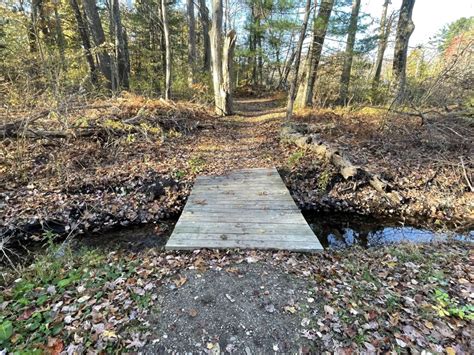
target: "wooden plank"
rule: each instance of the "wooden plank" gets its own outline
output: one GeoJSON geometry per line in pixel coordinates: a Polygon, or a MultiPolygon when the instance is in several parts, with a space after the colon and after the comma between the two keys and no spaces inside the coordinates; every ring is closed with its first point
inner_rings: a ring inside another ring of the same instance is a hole
{"type": "Polygon", "coordinates": [[[220,211],[212,212],[204,210],[190,210],[186,209],[182,211],[181,217],[192,220],[193,219],[198,219],[202,218],[206,219],[213,218],[223,218],[227,217],[230,220],[235,220],[245,222],[250,220],[250,218],[259,219],[264,219],[269,220],[278,219],[282,222],[286,220],[293,220],[302,221],[306,223],[304,218],[301,214],[295,213],[291,210],[262,210],[240,210],[238,214],[230,215],[228,211],[220,211]]]}
{"type": "Polygon", "coordinates": [[[225,191],[214,191],[195,193],[189,197],[203,199],[214,199],[217,197],[221,198],[244,199],[266,200],[269,198],[273,198],[276,200],[284,200],[292,202],[293,201],[286,191],[270,191],[254,190],[250,189],[246,191],[237,191],[233,190],[225,191]]]}
{"type": "Polygon", "coordinates": [[[208,223],[212,222],[221,223],[236,223],[243,222],[275,224],[294,224],[298,225],[306,222],[302,216],[293,216],[284,218],[277,216],[250,216],[244,218],[238,215],[215,215],[203,214],[194,216],[187,214],[179,218],[186,218],[186,220],[193,221],[200,223],[208,223]]]}
{"type": "Polygon", "coordinates": [[[169,241],[165,248],[169,250],[191,250],[207,248],[208,249],[256,249],[279,250],[288,250],[300,252],[318,252],[324,250],[319,242],[297,241],[279,241],[253,240],[249,241],[243,240],[232,242],[220,240],[206,240],[188,239],[190,240],[178,241],[169,241]]]}
{"type": "Polygon", "coordinates": [[[240,241],[251,242],[255,242],[260,241],[265,242],[272,242],[276,241],[285,242],[307,242],[308,240],[306,235],[298,234],[300,235],[286,234],[282,234],[264,235],[262,239],[262,234],[256,234],[252,233],[246,234],[230,234],[232,233],[210,234],[203,233],[177,233],[176,234],[173,240],[175,242],[184,242],[193,239],[193,240],[226,241],[230,243],[239,243],[240,241]]]}
{"type": "Polygon", "coordinates": [[[215,234],[219,235],[222,234],[254,234],[271,236],[272,235],[304,235],[306,236],[312,231],[307,229],[310,227],[300,226],[296,227],[292,224],[278,224],[246,223],[221,223],[213,222],[205,224],[200,224],[184,221],[175,227],[173,233],[179,234],[186,233],[192,233],[215,234]]]}
{"type": "Polygon", "coordinates": [[[165,249],[179,249],[190,250],[198,248],[244,248],[277,249],[300,251],[319,251],[323,248],[301,214],[275,168],[270,169],[247,169],[216,177],[204,176],[198,177],[184,209],[167,244],[165,249]]]}
{"type": "Polygon", "coordinates": [[[193,189],[193,193],[197,194],[203,192],[217,192],[236,191],[242,193],[253,191],[257,192],[261,191],[265,191],[269,192],[276,191],[288,193],[288,192],[285,186],[281,184],[261,185],[257,186],[253,184],[236,184],[234,185],[218,185],[214,186],[212,185],[202,186],[204,185],[195,186],[193,189]]]}
{"type": "Polygon", "coordinates": [[[295,205],[290,205],[287,203],[283,203],[279,202],[271,204],[260,201],[254,203],[236,202],[232,203],[226,203],[221,205],[215,204],[210,205],[208,204],[200,204],[202,205],[191,204],[186,207],[186,211],[191,211],[195,212],[200,211],[217,212],[222,211],[226,211],[229,213],[238,213],[242,210],[254,211],[265,210],[295,211],[299,211],[295,205]]]}

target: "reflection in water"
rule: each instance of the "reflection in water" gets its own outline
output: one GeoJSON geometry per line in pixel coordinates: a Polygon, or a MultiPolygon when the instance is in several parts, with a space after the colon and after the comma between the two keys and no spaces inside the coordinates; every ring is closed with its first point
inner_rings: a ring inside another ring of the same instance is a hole
{"type": "Polygon", "coordinates": [[[442,233],[431,231],[426,229],[409,226],[403,226],[395,221],[379,220],[356,215],[338,214],[306,214],[306,218],[309,224],[323,245],[323,246],[333,248],[342,248],[354,245],[358,245],[366,247],[404,242],[424,243],[445,240],[450,237],[460,240],[474,240],[474,231],[469,231],[464,234],[446,233],[442,233]]]}

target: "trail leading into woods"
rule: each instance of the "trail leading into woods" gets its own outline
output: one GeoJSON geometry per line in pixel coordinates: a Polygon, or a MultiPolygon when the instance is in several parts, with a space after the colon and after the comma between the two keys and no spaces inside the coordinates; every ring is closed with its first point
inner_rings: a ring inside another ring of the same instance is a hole
{"type": "Polygon", "coordinates": [[[198,136],[195,144],[182,147],[186,150],[191,149],[195,160],[201,159],[205,162],[207,171],[214,173],[221,173],[240,168],[265,167],[278,166],[278,161],[281,155],[278,140],[280,127],[285,112],[281,99],[273,97],[274,98],[248,98],[235,100],[235,115],[219,118],[214,125],[214,129],[205,130],[198,136]]]}

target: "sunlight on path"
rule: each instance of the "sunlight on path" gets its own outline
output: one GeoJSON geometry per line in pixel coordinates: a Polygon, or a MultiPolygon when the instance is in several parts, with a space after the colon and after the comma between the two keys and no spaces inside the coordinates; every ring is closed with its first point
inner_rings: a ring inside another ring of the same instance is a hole
{"type": "Polygon", "coordinates": [[[264,99],[247,99],[235,100],[235,115],[216,119],[215,129],[209,130],[200,136],[193,151],[193,162],[200,163],[206,167],[200,171],[197,167],[195,172],[203,173],[216,171],[221,172],[242,168],[263,167],[275,167],[280,151],[278,139],[280,126],[284,116],[284,108],[279,98],[266,98],[264,99]]]}

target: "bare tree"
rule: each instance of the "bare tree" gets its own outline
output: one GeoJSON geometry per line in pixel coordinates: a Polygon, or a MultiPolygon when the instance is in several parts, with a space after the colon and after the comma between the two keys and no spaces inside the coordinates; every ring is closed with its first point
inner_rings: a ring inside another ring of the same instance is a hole
{"type": "Polygon", "coordinates": [[[393,76],[395,83],[393,90],[395,96],[394,103],[397,104],[403,101],[404,97],[406,82],[406,66],[408,50],[408,45],[410,37],[414,30],[415,26],[412,20],[412,14],[415,0],[403,0],[400,9],[397,29],[393,65],[392,72],[393,70],[393,76]]]}
{"type": "Polygon", "coordinates": [[[194,0],[187,0],[187,9],[188,29],[189,33],[188,40],[188,55],[189,75],[188,80],[190,85],[195,84],[195,76],[194,74],[196,70],[196,38],[195,27],[194,4],[194,0]]]}
{"type": "Polygon", "coordinates": [[[93,55],[92,56],[91,45],[88,30],[86,23],[83,19],[79,5],[78,0],[69,0],[70,5],[73,11],[77,24],[79,36],[81,40],[83,49],[84,49],[85,53],[86,60],[88,64],[92,83],[97,84],[97,77],[96,68],[93,55]]]}
{"type": "Polygon", "coordinates": [[[52,1],[54,8],[55,25],[56,35],[56,39],[59,50],[60,55],[61,63],[63,70],[67,70],[65,59],[65,39],[62,27],[62,23],[61,18],[59,14],[58,7],[60,4],[58,0],[54,0],[52,1]]]}
{"type": "Polygon", "coordinates": [[[202,29],[204,51],[203,60],[203,68],[209,72],[211,65],[211,48],[209,32],[209,11],[206,5],[206,0],[199,0],[199,13],[202,29]]]}
{"type": "Polygon", "coordinates": [[[360,9],[361,0],[353,0],[349,27],[344,58],[343,70],[342,71],[340,83],[339,96],[338,101],[340,105],[347,105],[347,100],[353,59],[354,51],[355,39],[357,31],[358,25],[358,17],[360,9]]]}
{"type": "Polygon", "coordinates": [[[223,40],[222,28],[223,14],[222,0],[212,0],[212,27],[210,33],[211,43],[212,65],[213,86],[215,101],[215,110],[218,115],[228,115],[232,114],[232,93],[231,72],[234,48],[235,48],[236,34],[233,30],[229,31],[223,40]]]}
{"type": "Polygon", "coordinates": [[[311,51],[309,55],[308,62],[307,74],[303,83],[304,86],[301,95],[301,106],[304,107],[312,106],[313,95],[317,72],[326,35],[330,16],[334,5],[334,0],[322,0],[318,14],[314,19],[313,30],[313,38],[311,46],[311,51]]]}
{"type": "Polygon", "coordinates": [[[287,111],[286,115],[287,121],[291,119],[293,112],[294,103],[296,96],[296,90],[298,81],[299,69],[303,44],[306,34],[307,27],[311,10],[311,0],[306,0],[305,11],[303,22],[300,31],[300,35],[296,49],[293,79],[291,83],[288,100],[287,107],[287,111]]]}
{"type": "Polygon", "coordinates": [[[288,59],[285,61],[284,65],[278,85],[277,85],[276,89],[282,89],[282,88],[286,87],[288,79],[289,74],[291,70],[293,63],[294,60],[296,56],[296,49],[289,46],[287,55],[288,59]]]}
{"type": "Polygon", "coordinates": [[[90,29],[95,47],[97,48],[97,53],[99,60],[99,67],[101,72],[106,79],[108,88],[112,88],[112,80],[111,59],[105,47],[106,44],[105,37],[102,25],[97,8],[95,0],[83,0],[84,9],[85,11],[88,23],[88,28],[90,29]]]}
{"type": "Polygon", "coordinates": [[[129,59],[127,55],[128,51],[125,31],[122,25],[120,13],[119,2],[118,0],[110,0],[110,6],[111,28],[115,42],[115,53],[117,65],[117,72],[116,77],[117,81],[117,87],[121,87],[125,89],[129,89],[129,76],[130,68],[129,59]]]}
{"type": "Polygon", "coordinates": [[[166,0],[161,0],[161,10],[163,30],[165,46],[165,94],[164,96],[167,101],[171,98],[171,84],[172,86],[171,77],[171,51],[169,30],[169,26],[167,13],[166,0]]]}
{"type": "Polygon", "coordinates": [[[376,100],[377,91],[379,86],[384,55],[387,45],[393,19],[393,14],[387,19],[388,6],[391,3],[390,0],[385,0],[383,6],[382,13],[380,21],[379,33],[379,37],[376,61],[375,64],[375,70],[374,77],[372,83],[372,98],[376,100]]]}

